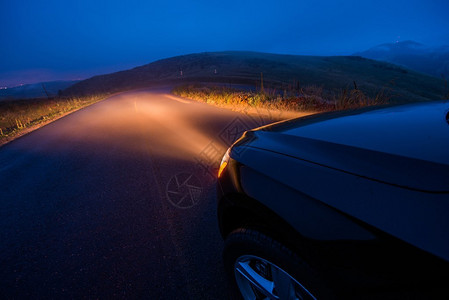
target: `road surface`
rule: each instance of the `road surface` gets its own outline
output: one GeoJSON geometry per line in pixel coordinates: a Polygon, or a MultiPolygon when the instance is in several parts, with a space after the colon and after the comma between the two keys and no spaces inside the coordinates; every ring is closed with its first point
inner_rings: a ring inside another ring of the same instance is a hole
{"type": "Polygon", "coordinates": [[[221,260],[222,241],[219,235],[216,219],[215,174],[219,162],[228,144],[246,128],[261,125],[261,119],[244,117],[236,113],[169,95],[164,88],[123,93],[69,115],[0,148],[0,298],[102,298],[226,299],[227,295],[221,260]]]}

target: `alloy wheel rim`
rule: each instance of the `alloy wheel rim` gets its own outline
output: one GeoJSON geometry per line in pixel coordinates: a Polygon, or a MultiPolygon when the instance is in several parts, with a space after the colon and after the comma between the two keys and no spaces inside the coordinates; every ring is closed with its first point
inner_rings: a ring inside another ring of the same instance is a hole
{"type": "Polygon", "coordinates": [[[293,277],[277,265],[265,259],[251,255],[244,255],[237,259],[234,266],[234,272],[237,284],[244,299],[268,299],[272,300],[283,299],[298,299],[302,300],[311,299],[317,299],[308,290],[293,277]]]}

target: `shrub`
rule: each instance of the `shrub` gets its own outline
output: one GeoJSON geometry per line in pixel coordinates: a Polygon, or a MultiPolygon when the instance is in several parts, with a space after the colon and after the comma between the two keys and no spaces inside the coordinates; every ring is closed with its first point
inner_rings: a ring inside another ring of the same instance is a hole
{"type": "Polygon", "coordinates": [[[299,88],[299,85],[289,89],[284,89],[280,94],[274,89],[266,89],[258,92],[233,89],[220,86],[208,86],[190,85],[178,86],[173,91],[174,94],[194,100],[217,105],[228,106],[232,108],[243,107],[247,106],[260,108],[284,110],[297,111],[326,111],[356,108],[373,105],[387,104],[389,101],[389,96],[383,89],[374,97],[370,97],[363,93],[354,83],[354,89],[349,91],[345,89],[335,93],[324,92],[322,87],[314,86],[307,86],[299,88]]]}

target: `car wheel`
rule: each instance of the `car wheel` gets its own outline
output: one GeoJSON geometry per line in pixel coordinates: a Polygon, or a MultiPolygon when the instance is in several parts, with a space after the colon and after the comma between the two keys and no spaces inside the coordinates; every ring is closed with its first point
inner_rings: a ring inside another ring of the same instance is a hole
{"type": "Polygon", "coordinates": [[[223,256],[225,268],[230,286],[232,299],[306,299],[331,298],[313,270],[292,251],[275,240],[268,236],[256,230],[244,228],[241,228],[234,231],[226,238],[223,256]]]}

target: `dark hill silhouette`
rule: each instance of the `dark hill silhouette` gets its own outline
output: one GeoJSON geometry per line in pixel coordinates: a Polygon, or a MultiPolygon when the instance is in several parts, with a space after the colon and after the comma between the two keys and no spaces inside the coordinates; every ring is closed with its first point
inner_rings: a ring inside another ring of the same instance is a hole
{"type": "Polygon", "coordinates": [[[17,99],[38,98],[46,97],[48,96],[53,97],[58,95],[58,91],[65,89],[79,81],[52,81],[50,82],[44,82],[31,84],[27,84],[15,87],[4,89],[0,89],[0,100],[8,99],[9,100],[17,99]]]}
{"type": "Polygon", "coordinates": [[[449,46],[432,47],[428,47],[422,44],[412,41],[405,41],[403,42],[382,44],[365,51],[353,54],[355,55],[377,60],[389,62],[406,67],[413,70],[440,78],[443,77],[447,79],[449,78],[449,46]]]}
{"type": "Polygon", "coordinates": [[[313,85],[322,87],[325,92],[339,91],[343,89],[352,89],[355,81],[359,89],[368,94],[373,95],[383,89],[390,90],[393,101],[414,101],[442,99],[444,84],[442,80],[416,72],[391,64],[355,56],[306,56],[273,54],[250,52],[231,52],[220,52],[191,54],[159,60],[149,64],[132,69],[111,74],[96,76],[78,83],[63,91],[64,95],[80,95],[109,92],[115,92],[166,84],[174,85],[195,82],[214,82],[255,85],[259,85],[261,71],[263,74],[265,87],[270,87],[282,89],[297,82],[302,86],[308,86],[313,85]]]}

